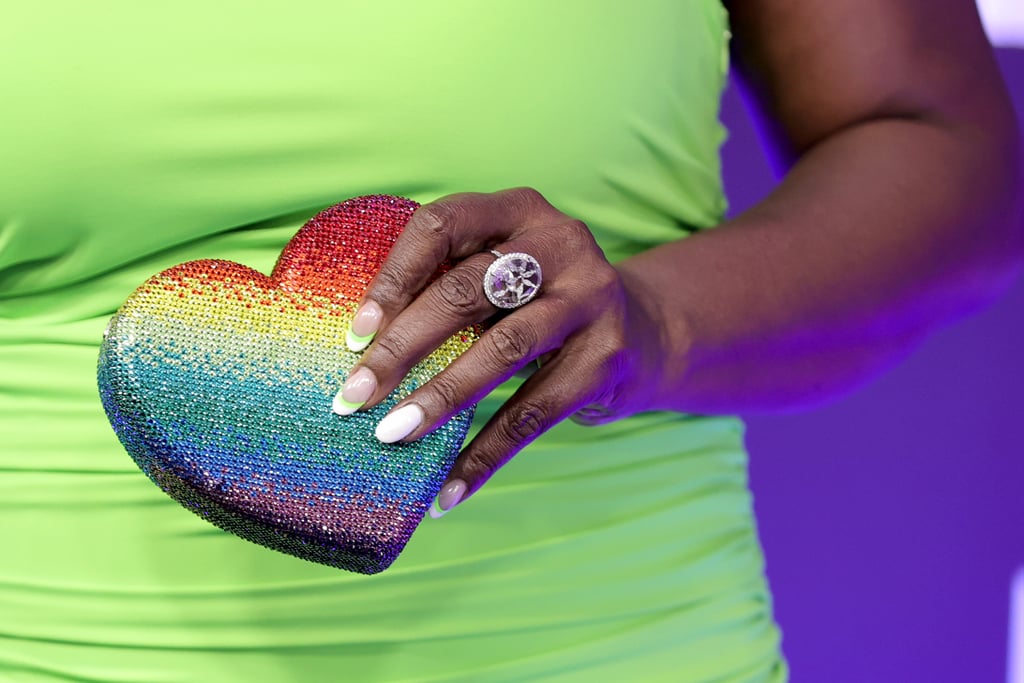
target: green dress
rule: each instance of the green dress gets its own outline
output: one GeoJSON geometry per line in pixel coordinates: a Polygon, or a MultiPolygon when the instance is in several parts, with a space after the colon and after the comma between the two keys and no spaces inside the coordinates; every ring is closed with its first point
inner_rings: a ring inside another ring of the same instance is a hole
{"type": "MultiPolygon", "coordinates": [[[[719,4],[704,1],[573,2],[200,2],[56,1],[5,6],[0,29],[0,388],[0,681],[394,681],[413,682],[570,681],[777,682],[787,678],[752,512],[740,420],[653,412],[597,428],[563,422],[512,461],[477,495],[441,520],[426,519],[394,566],[376,577],[351,574],[279,554],[224,533],[176,505],[136,468],[107,423],[96,391],[95,358],[106,321],[123,299],[147,277],[173,264],[196,258],[227,258],[267,271],[291,235],[317,210],[349,197],[375,193],[405,195],[422,203],[451,192],[531,185],[563,211],[587,222],[611,261],[715,225],[725,211],[717,153],[725,134],[716,116],[726,70],[727,20],[719,4]]],[[[473,430],[512,392],[513,380],[481,404],[473,430]]]]}

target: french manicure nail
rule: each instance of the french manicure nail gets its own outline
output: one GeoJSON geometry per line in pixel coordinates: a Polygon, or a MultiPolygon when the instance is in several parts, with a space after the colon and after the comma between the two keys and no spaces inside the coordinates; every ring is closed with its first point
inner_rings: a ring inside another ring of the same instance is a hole
{"type": "Polygon", "coordinates": [[[383,311],[377,303],[371,300],[360,306],[354,317],[346,335],[346,345],[352,352],[359,352],[366,348],[373,339],[379,328],[383,315],[383,311]]]}
{"type": "Polygon", "coordinates": [[[332,406],[333,412],[339,415],[351,415],[368,400],[376,388],[376,380],[372,371],[365,367],[361,367],[349,377],[342,388],[333,399],[332,406]]]}
{"type": "Polygon", "coordinates": [[[441,490],[430,508],[430,515],[434,518],[440,518],[460,502],[467,489],[466,483],[459,479],[455,479],[446,484],[441,490]]]}
{"type": "Polygon", "coordinates": [[[375,431],[376,438],[384,443],[393,443],[405,437],[417,428],[425,417],[422,408],[413,402],[387,414],[378,424],[375,431]]]}

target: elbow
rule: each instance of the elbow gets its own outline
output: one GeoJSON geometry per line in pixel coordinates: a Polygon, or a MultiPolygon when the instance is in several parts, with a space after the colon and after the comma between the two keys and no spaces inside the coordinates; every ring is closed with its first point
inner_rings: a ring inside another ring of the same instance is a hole
{"type": "Polygon", "coordinates": [[[948,253],[931,296],[925,295],[919,300],[923,308],[920,329],[925,334],[988,308],[1004,295],[1024,272],[1024,155],[1022,151],[1022,132],[1008,100],[1005,106],[997,108],[995,114],[972,121],[945,126],[961,152],[950,156],[962,164],[958,173],[963,185],[954,192],[959,197],[945,207],[958,217],[949,222],[959,234],[948,253]]]}
{"type": "Polygon", "coordinates": [[[971,184],[976,194],[974,206],[981,220],[972,222],[976,228],[982,228],[984,234],[974,236],[980,258],[967,260],[966,289],[973,304],[969,308],[979,310],[991,304],[1010,288],[1024,270],[1024,155],[1021,127],[1007,96],[995,116],[988,117],[987,125],[975,127],[976,134],[968,137],[980,158],[976,168],[978,172],[971,184]]]}
{"type": "Polygon", "coordinates": [[[993,300],[1003,293],[1019,277],[1024,266],[1024,156],[1020,126],[1011,108],[1007,115],[1002,134],[998,135],[998,145],[993,155],[996,159],[993,171],[997,174],[992,201],[991,233],[994,237],[991,251],[992,257],[989,266],[993,279],[989,300],[993,300]]]}

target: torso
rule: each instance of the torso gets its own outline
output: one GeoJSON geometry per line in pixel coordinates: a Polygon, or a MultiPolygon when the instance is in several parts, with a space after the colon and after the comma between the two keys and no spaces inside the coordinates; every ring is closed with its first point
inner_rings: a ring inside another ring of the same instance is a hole
{"type": "MultiPolygon", "coordinates": [[[[534,185],[560,210],[586,221],[611,260],[716,224],[725,210],[716,154],[725,134],[716,117],[725,74],[726,19],[716,2],[401,3],[380,2],[203,3],[191,0],[163,8],[130,2],[21,4],[6,9],[0,36],[7,58],[0,66],[0,319],[0,470],[0,606],[8,634],[0,634],[0,673],[29,669],[51,678],[205,680],[510,681],[514,680],[777,681],[785,678],[753,521],[739,420],[654,414],[591,430],[566,422],[529,448],[468,503],[439,522],[425,521],[395,565],[379,577],[355,576],[281,555],[225,534],[179,508],[134,467],[105,420],[95,388],[95,357],[104,324],[121,301],[150,274],[193,258],[228,258],[268,272],[285,241],[319,208],[369,192],[403,195],[422,202],[450,192],[534,185]]],[[[503,397],[500,391],[480,406],[482,421],[503,397]]]]}

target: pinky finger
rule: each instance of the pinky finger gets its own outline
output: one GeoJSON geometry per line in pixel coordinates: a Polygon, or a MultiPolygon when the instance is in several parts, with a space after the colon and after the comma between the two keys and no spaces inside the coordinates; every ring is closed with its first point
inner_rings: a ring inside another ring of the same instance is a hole
{"type": "Polygon", "coordinates": [[[595,375],[592,379],[581,381],[579,348],[575,354],[568,344],[524,382],[508,401],[501,407],[459,455],[431,511],[432,516],[439,517],[473,494],[499,469],[526,446],[552,427],[595,399],[599,392],[600,380],[595,375]]]}

